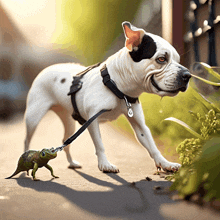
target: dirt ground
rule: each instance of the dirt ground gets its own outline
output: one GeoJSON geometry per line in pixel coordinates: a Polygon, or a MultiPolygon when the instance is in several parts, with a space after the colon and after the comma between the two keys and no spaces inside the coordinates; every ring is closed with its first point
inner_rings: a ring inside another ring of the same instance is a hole
{"type": "MultiPolygon", "coordinates": [[[[86,130],[72,145],[71,151],[74,159],[81,163],[82,169],[73,170],[67,168],[68,164],[64,152],[59,152],[56,159],[49,161],[49,164],[53,167],[55,175],[61,177],[57,179],[51,178],[50,173],[47,169],[43,168],[39,169],[36,175],[41,181],[34,182],[30,177],[23,173],[17,175],[11,179],[4,179],[12,174],[16,168],[18,159],[23,152],[24,145],[25,129],[23,121],[23,115],[18,115],[9,122],[0,122],[0,220],[41,219],[49,220],[56,219],[61,219],[65,220],[72,219],[80,220],[89,219],[93,220],[138,219],[138,220],[147,219],[153,220],[168,219],[184,220],[189,219],[198,220],[209,219],[220,219],[220,215],[212,210],[204,209],[190,203],[171,200],[169,195],[156,190],[155,187],[159,186],[163,188],[169,187],[171,183],[166,181],[158,175],[153,175],[156,170],[154,163],[144,148],[137,143],[123,135],[108,124],[101,125],[101,132],[106,151],[107,156],[110,162],[118,166],[120,173],[116,174],[109,174],[103,173],[98,170],[94,147],[91,138],[86,130]],[[146,181],[146,177],[152,178],[152,181],[146,181]]],[[[61,123],[54,113],[48,113],[40,124],[31,143],[31,149],[38,149],[56,147],[61,145],[62,136],[64,131],[61,123]]]]}

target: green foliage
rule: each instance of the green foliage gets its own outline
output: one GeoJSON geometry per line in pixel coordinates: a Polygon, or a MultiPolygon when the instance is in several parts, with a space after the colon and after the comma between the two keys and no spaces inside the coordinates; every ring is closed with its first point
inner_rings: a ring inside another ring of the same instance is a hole
{"type": "Polygon", "coordinates": [[[180,155],[180,158],[179,158],[182,164],[183,165],[187,165],[191,164],[198,155],[200,155],[202,146],[204,143],[212,137],[216,135],[220,135],[220,127],[219,114],[217,113],[212,109],[208,111],[208,113],[203,116],[201,114],[197,113],[198,114],[191,112],[191,113],[195,119],[199,122],[201,126],[200,129],[200,137],[202,138],[196,138],[186,139],[178,145],[177,149],[177,153],[181,154],[180,155]]]}
{"type": "Polygon", "coordinates": [[[186,139],[178,145],[177,149],[177,153],[181,156],[179,158],[182,164],[182,165],[191,164],[195,158],[199,155],[200,155],[203,141],[201,139],[197,138],[198,139],[192,138],[190,139],[186,139]]]}
{"type": "Polygon", "coordinates": [[[200,156],[196,158],[194,162],[188,166],[182,167],[179,172],[175,176],[175,181],[172,185],[170,189],[173,190],[178,190],[179,194],[183,196],[183,197],[190,196],[194,194],[199,194],[199,196],[204,198],[206,201],[210,201],[214,199],[220,200],[220,192],[219,188],[220,184],[220,177],[219,173],[220,167],[220,138],[214,138],[208,141],[202,148],[200,156]]]}
{"type": "Polygon", "coordinates": [[[84,65],[90,65],[101,61],[115,38],[123,32],[121,24],[124,21],[132,21],[141,1],[141,0],[136,1],[130,0],[57,0],[57,27],[53,39],[54,43],[58,44],[60,48],[67,49],[69,53],[74,52],[74,56],[78,58],[84,65]]]}
{"type": "Polygon", "coordinates": [[[220,184],[220,177],[219,173],[220,167],[220,138],[215,138],[208,142],[204,145],[201,157],[194,163],[195,170],[194,175],[190,178],[193,180],[189,181],[193,183],[191,187],[192,191],[193,190],[197,189],[203,182],[204,185],[204,189],[207,190],[205,197],[208,200],[215,198],[216,198],[220,199],[220,192],[219,188],[220,184]]]}
{"type": "Polygon", "coordinates": [[[201,131],[201,135],[203,136],[205,140],[209,140],[210,138],[211,137],[217,134],[218,136],[219,134],[220,129],[219,114],[214,111],[214,109],[211,109],[205,116],[201,116],[201,115],[197,113],[197,115],[196,113],[197,119],[201,124],[202,125],[200,131],[201,131]]]}
{"type": "MultiPolygon", "coordinates": [[[[207,64],[202,62],[198,63],[211,75],[218,79],[219,80],[220,80],[220,76],[217,72],[212,69],[212,67],[211,67],[207,64]]],[[[207,80],[198,76],[191,74],[193,77],[198,79],[208,84],[215,86],[220,86],[220,83],[213,82],[209,80],[207,80]]]]}
{"type": "Polygon", "coordinates": [[[164,120],[168,121],[172,121],[175,122],[180,125],[182,126],[193,135],[197,137],[198,138],[203,139],[203,137],[195,131],[189,126],[187,124],[180,120],[172,117],[167,118],[164,120]]]}

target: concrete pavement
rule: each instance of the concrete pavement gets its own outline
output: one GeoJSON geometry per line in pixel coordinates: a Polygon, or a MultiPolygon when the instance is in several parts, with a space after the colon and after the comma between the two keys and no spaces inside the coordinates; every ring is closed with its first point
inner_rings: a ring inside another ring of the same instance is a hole
{"type": "MultiPolygon", "coordinates": [[[[44,219],[48,220],[57,219],[61,219],[65,220],[74,219],[78,220],[85,219],[97,220],[106,219],[151,219],[155,220],[166,219],[184,219],[179,217],[178,211],[187,207],[184,202],[178,203],[170,199],[168,194],[156,193],[155,187],[159,186],[163,188],[170,186],[170,183],[161,178],[157,175],[153,175],[156,170],[154,163],[144,148],[135,142],[113,128],[108,124],[101,125],[101,132],[106,151],[107,156],[110,162],[118,166],[120,170],[120,174],[107,174],[103,173],[98,170],[94,147],[91,138],[86,130],[72,145],[71,151],[74,159],[81,163],[82,169],[75,170],[67,169],[68,164],[64,152],[59,152],[56,159],[49,161],[49,164],[53,167],[55,175],[61,177],[57,179],[51,178],[50,173],[47,169],[43,168],[39,169],[36,175],[42,181],[34,182],[31,178],[22,173],[9,180],[3,179],[12,174],[16,168],[18,159],[23,152],[24,145],[25,129],[22,116],[17,116],[13,120],[0,124],[0,220],[11,219],[15,220],[26,219],[44,219]],[[152,178],[152,181],[146,181],[146,177],[152,178]],[[177,205],[183,205],[180,209],[177,205]]],[[[60,146],[63,132],[63,127],[60,121],[52,111],[44,117],[37,130],[31,144],[31,149],[40,149],[60,146]]],[[[209,219],[217,219],[214,212],[208,210],[201,211],[196,207],[190,211],[195,214],[192,219],[196,219],[195,216],[202,218],[204,211],[209,214],[209,219]]],[[[186,212],[180,213],[183,218],[186,212]]]]}

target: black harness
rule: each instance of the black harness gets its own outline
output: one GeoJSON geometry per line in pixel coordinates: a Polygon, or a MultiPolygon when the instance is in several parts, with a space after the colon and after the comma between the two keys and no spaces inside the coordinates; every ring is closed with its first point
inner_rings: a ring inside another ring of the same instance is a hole
{"type": "Polygon", "coordinates": [[[76,103],[76,99],[75,96],[78,91],[82,88],[83,82],[81,80],[85,74],[94,68],[98,67],[101,63],[98,63],[91,66],[90,66],[85,70],[77,74],[73,78],[72,84],[70,88],[70,93],[69,91],[68,95],[71,95],[71,100],[73,107],[74,111],[72,115],[73,118],[78,121],[81,125],[85,123],[86,121],[80,114],[76,103]]]}
{"type": "MultiPolygon", "coordinates": [[[[70,93],[69,91],[68,95],[71,95],[71,100],[73,107],[74,111],[72,115],[72,117],[76,120],[82,125],[87,121],[81,116],[77,107],[76,100],[75,96],[77,92],[81,89],[83,84],[82,79],[85,74],[94,68],[98,67],[102,63],[98,63],[89,67],[85,70],[79,73],[75,76],[73,78],[72,84],[70,88],[70,93]]],[[[138,99],[139,98],[134,98],[126,95],[119,90],[115,82],[111,79],[106,66],[105,64],[100,70],[104,85],[108,87],[119,99],[124,99],[128,110],[128,116],[131,117],[133,116],[133,112],[131,108],[131,103],[135,103],[138,99]]]]}
{"type": "Polygon", "coordinates": [[[129,103],[135,103],[138,99],[139,98],[134,98],[126,95],[119,90],[115,82],[111,79],[106,66],[105,64],[101,70],[100,69],[101,73],[101,77],[102,75],[104,85],[108,87],[119,99],[123,99],[126,98],[129,103]]]}

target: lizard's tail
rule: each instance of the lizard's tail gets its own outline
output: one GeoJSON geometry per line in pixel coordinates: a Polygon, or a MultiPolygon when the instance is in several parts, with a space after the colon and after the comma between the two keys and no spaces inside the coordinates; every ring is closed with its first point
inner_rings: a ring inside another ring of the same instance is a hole
{"type": "Polygon", "coordinates": [[[22,171],[17,169],[12,175],[4,179],[9,179],[16,175],[17,174],[21,172],[22,171]]]}

